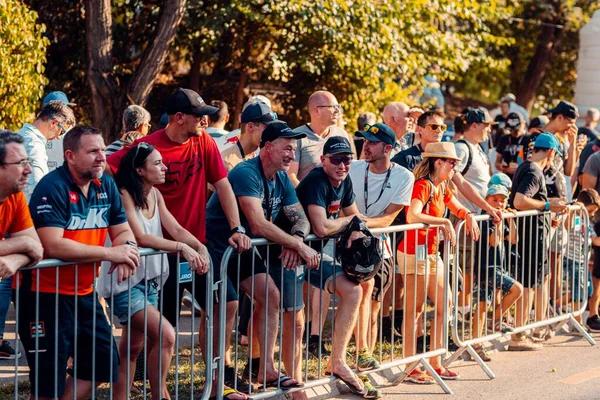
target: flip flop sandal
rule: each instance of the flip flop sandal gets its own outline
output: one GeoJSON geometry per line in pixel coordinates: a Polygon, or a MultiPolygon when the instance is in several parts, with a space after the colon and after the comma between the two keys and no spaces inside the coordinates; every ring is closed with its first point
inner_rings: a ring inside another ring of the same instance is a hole
{"type": "MultiPolygon", "coordinates": [[[[381,398],[380,392],[369,384],[369,388],[365,383],[362,390],[358,389],[352,382],[343,378],[337,374],[333,374],[333,376],[339,379],[346,384],[352,393],[363,398],[368,399],[377,399],[381,398]]],[[[358,377],[361,381],[362,381],[362,378],[358,377]]]]}
{"type": "MultiPolygon", "coordinates": [[[[230,396],[234,394],[243,395],[243,394],[231,388],[225,388],[223,392],[223,398],[226,399],[230,399],[230,396]]],[[[211,396],[213,397],[209,397],[209,400],[216,400],[216,396],[211,396]]]]}
{"type": "Polygon", "coordinates": [[[302,386],[302,385],[298,383],[292,384],[285,386],[282,384],[284,383],[294,379],[292,377],[284,375],[282,375],[278,377],[280,378],[275,379],[264,384],[263,387],[265,390],[270,387],[273,388],[273,387],[278,388],[282,390],[289,390],[293,388],[303,387],[302,386]]]}

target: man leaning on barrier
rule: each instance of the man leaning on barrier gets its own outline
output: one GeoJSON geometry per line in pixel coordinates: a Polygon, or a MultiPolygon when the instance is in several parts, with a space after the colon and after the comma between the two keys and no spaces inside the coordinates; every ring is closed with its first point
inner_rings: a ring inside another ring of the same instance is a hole
{"type": "MultiPolygon", "coordinates": [[[[33,225],[23,190],[32,171],[23,143],[23,139],[20,135],[7,131],[0,131],[0,237],[5,239],[0,241],[0,281],[13,276],[19,268],[37,263],[43,257],[43,249],[33,225]]],[[[11,359],[20,357],[20,352],[14,350],[8,341],[3,340],[6,314],[10,305],[12,295],[9,281],[6,290],[2,290],[2,296],[9,296],[3,303],[6,307],[0,317],[2,323],[0,333],[0,358],[11,359]]],[[[7,282],[2,282],[3,286],[7,282]]]]}
{"type": "MultiPolygon", "coordinates": [[[[308,268],[318,267],[318,253],[306,245],[303,240],[309,231],[309,223],[296,196],[293,185],[286,173],[294,157],[297,139],[305,137],[304,133],[293,132],[283,121],[266,121],[267,126],[262,133],[259,157],[240,163],[230,171],[228,178],[231,184],[242,214],[242,227],[237,229],[245,231],[252,237],[258,238],[262,237],[279,245],[269,247],[269,255],[263,246],[257,247],[229,260],[228,275],[234,286],[254,298],[255,306],[253,327],[257,332],[261,350],[261,357],[257,380],[266,387],[276,387],[284,390],[299,386],[302,378],[300,367],[301,348],[287,345],[293,343],[293,334],[299,339],[302,335],[303,315],[299,311],[303,308],[302,295],[303,274],[301,264],[305,262],[308,268]],[[274,364],[274,349],[277,337],[280,296],[276,283],[284,296],[283,301],[283,332],[282,355],[288,376],[280,375],[274,364]],[[276,225],[274,221],[285,221],[291,227],[288,233],[276,225]]],[[[212,196],[207,207],[207,223],[211,228],[207,233],[209,249],[214,265],[220,265],[221,259],[227,247],[230,230],[223,211],[223,202],[218,194],[212,196]]],[[[236,311],[227,315],[227,338],[232,330],[236,311]]]]}
{"type": "MultiPolygon", "coordinates": [[[[314,233],[320,237],[326,237],[341,232],[359,212],[354,201],[355,197],[352,186],[352,182],[348,176],[353,153],[348,140],[343,137],[335,136],[329,138],[325,143],[321,160],[322,166],[311,170],[297,188],[298,197],[308,216],[314,233]],[[340,217],[342,211],[344,216],[340,217]]],[[[335,262],[329,255],[323,254],[319,269],[312,269],[307,272],[305,279],[312,285],[322,290],[326,290],[340,298],[336,312],[332,354],[329,362],[327,371],[344,381],[353,393],[364,398],[378,398],[381,394],[367,382],[360,379],[348,366],[346,360],[346,350],[356,323],[364,289],[367,294],[364,298],[370,298],[373,287],[372,281],[359,284],[349,279],[345,274],[341,266],[335,262]]],[[[365,352],[360,354],[363,358],[361,362],[372,367],[377,367],[377,362],[370,353],[369,348],[364,348],[365,352]]],[[[324,243],[317,243],[317,247],[324,247],[324,243]]],[[[367,222],[366,217],[361,218],[367,222]]]]}
{"type": "Polygon", "coordinates": [[[48,257],[77,262],[78,264],[23,272],[20,284],[19,324],[18,331],[26,351],[30,372],[31,394],[40,398],[73,398],[76,383],[78,397],[90,395],[93,381],[97,384],[116,381],[119,359],[109,326],[93,288],[100,260],[113,262],[112,273],[118,274],[119,282],[129,277],[135,270],[140,260],[135,238],[128,224],[117,187],[111,177],[103,176],[106,161],[104,141],[100,130],[85,126],[75,126],[63,142],[65,164],[44,177],[35,188],[30,201],[33,220],[48,257]],[[64,375],[69,357],[73,357],[73,367],[68,378],[64,375]],[[107,233],[114,247],[104,248],[107,233]]]}
{"type": "MultiPolygon", "coordinates": [[[[516,266],[515,277],[524,287],[523,296],[518,300],[516,310],[516,326],[520,327],[526,324],[533,305],[534,296],[537,288],[537,297],[543,297],[543,288],[548,284],[548,261],[547,257],[550,236],[550,215],[544,214],[536,216],[529,217],[517,224],[519,239],[517,250],[523,260],[516,266]]],[[[520,165],[515,173],[509,200],[509,206],[517,210],[536,210],[548,212],[561,213],[567,209],[565,201],[557,198],[549,199],[543,170],[550,165],[559,149],[558,139],[550,133],[543,133],[535,140],[533,150],[529,160],[520,165]]],[[[519,351],[536,349],[542,346],[533,342],[524,332],[515,334],[511,338],[508,350],[519,351]]]]}

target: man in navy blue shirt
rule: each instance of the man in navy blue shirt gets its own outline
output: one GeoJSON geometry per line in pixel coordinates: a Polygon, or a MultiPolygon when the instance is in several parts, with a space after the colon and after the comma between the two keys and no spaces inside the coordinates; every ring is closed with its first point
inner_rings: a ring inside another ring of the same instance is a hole
{"type": "MultiPolygon", "coordinates": [[[[288,389],[298,386],[302,378],[301,361],[301,347],[293,342],[293,337],[301,338],[304,324],[302,292],[302,286],[304,278],[303,263],[310,269],[319,266],[319,254],[303,242],[310,229],[309,222],[296,196],[293,185],[286,172],[293,161],[298,138],[306,137],[304,133],[293,132],[284,122],[277,121],[269,124],[262,134],[259,157],[239,163],[230,172],[228,177],[241,210],[242,224],[249,236],[266,238],[280,246],[271,246],[268,254],[263,245],[241,254],[239,262],[237,257],[231,257],[228,268],[228,276],[235,286],[254,298],[256,303],[254,327],[257,331],[262,354],[266,354],[266,359],[261,359],[258,377],[260,383],[266,371],[266,385],[288,389]],[[287,373],[293,377],[278,375],[274,362],[274,348],[277,337],[280,291],[283,297],[282,353],[287,373]]],[[[217,195],[213,195],[207,207],[208,245],[214,265],[219,265],[224,251],[228,248],[229,227],[217,195]]],[[[232,330],[235,314],[235,308],[231,316],[228,308],[228,333],[232,330]]]]}

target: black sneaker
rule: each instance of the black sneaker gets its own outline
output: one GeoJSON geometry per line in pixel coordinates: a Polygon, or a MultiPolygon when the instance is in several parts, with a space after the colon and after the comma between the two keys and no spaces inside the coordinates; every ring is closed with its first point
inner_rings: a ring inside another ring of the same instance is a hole
{"type": "Polygon", "coordinates": [[[592,332],[596,332],[596,333],[600,332],[600,318],[597,314],[588,318],[586,324],[590,331],[592,332]]]}
{"type": "Polygon", "coordinates": [[[15,351],[7,340],[3,340],[1,345],[0,346],[0,359],[4,359],[13,360],[16,358],[20,358],[21,357],[21,353],[19,352],[15,352],[15,351]]]}
{"type": "Polygon", "coordinates": [[[330,352],[326,349],[323,342],[319,340],[315,340],[311,338],[312,339],[309,339],[308,349],[309,353],[315,357],[316,358],[324,357],[328,357],[330,356],[330,352]]]}

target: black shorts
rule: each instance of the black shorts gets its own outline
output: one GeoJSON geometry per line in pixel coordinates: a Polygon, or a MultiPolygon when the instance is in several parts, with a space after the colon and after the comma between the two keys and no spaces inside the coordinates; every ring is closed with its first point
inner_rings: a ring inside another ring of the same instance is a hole
{"type": "Polygon", "coordinates": [[[526,240],[523,247],[519,246],[519,252],[521,256],[518,262],[510,268],[510,275],[514,277],[518,282],[522,283],[525,288],[532,288],[541,287],[543,280],[549,273],[548,252],[544,249],[543,242],[537,243],[530,243],[526,240]]]}
{"type": "MultiPolygon", "coordinates": [[[[206,310],[206,293],[209,289],[208,280],[209,273],[201,275],[197,274],[196,273],[194,282],[195,298],[198,303],[203,310],[206,310]]],[[[221,263],[222,255],[215,251],[213,247],[209,243],[207,247],[211,260],[210,268],[213,268],[213,283],[220,281],[221,263]]],[[[238,297],[233,284],[227,275],[225,279],[226,291],[226,302],[238,301],[238,297]]],[[[218,304],[219,300],[218,291],[214,291],[213,304],[218,304]]],[[[231,255],[231,259],[235,259],[235,252],[231,255]]],[[[170,258],[169,263],[176,262],[176,260],[171,260],[171,256],[170,258]]]]}
{"type": "Polygon", "coordinates": [[[39,320],[36,320],[36,298],[38,294],[22,287],[19,293],[18,315],[19,319],[18,332],[24,347],[30,371],[31,392],[32,396],[51,397],[60,396],[64,393],[68,358],[73,357],[73,376],[82,380],[99,382],[117,382],[119,359],[117,347],[102,308],[94,293],[85,296],[59,295],[48,293],[39,293],[39,320]]]}
{"type": "Polygon", "coordinates": [[[379,302],[382,302],[385,294],[392,283],[392,276],[394,267],[393,262],[393,258],[388,258],[381,261],[381,266],[378,271],[374,278],[375,282],[372,295],[372,300],[379,302]]]}

